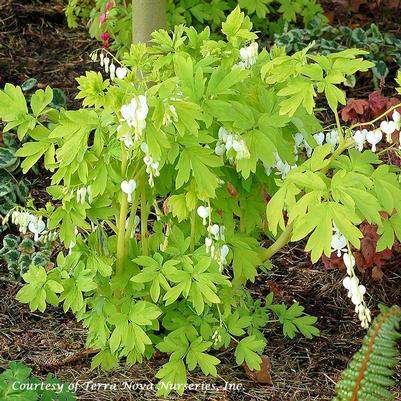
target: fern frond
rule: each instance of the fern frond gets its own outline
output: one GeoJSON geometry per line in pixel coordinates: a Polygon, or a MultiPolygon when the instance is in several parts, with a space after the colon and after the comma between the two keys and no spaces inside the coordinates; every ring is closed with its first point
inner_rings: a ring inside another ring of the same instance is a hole
{"type": "Polygon", "coordinates": [[[398,354],[397,346],[397,342],[401,336],[399,332],[401,319],[401,308],[397,306],[389,308],[380,305],[381,314],[375,319],[363,341],[361,349],[355,355],[347,368],[343,373],[341,379],[336,387],[336,396],[332,401],[382,401],[395,399],[389,389],[396,383],[391,378],[394,373],[394,367],[398,362],[397,358],[398,354]]]}

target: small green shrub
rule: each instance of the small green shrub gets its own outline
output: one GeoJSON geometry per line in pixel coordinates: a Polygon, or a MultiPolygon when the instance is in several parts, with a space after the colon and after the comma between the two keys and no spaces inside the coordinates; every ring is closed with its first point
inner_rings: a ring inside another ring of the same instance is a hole
{"type": "Polygon", "coordinates": [[[75,401],[77,396],[68,390],[68,384],[59,382],[61,381],[55,379],[51,373],[49,373],[45,381],[41,381],[37,378],[31,375],[31,369],[21,363],[12,361],[8,368],[0,374],[0,399],[3,401],[75,401]]]}

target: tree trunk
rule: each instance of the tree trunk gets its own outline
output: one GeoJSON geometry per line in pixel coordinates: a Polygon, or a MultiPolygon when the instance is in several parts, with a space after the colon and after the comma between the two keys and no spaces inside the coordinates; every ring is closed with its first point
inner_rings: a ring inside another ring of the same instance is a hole
{"type": "Polygon", "coordinates": [[[151,38],[151,33],[156,30],[166,28],[166,0],[132,0],[133,17],[132,18],[132,40],[134,44],[140,42],[148,44],[151,38]]]}

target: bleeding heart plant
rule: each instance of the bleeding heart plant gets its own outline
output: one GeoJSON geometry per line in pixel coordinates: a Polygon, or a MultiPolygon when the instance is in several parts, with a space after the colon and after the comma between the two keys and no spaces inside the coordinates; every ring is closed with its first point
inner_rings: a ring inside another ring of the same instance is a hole
{"type": "MultiPolygon", "coordinates": [[[[56,232],[68,252],[59,252],[54,270],[32,266],[24,276],[26,283],[16,297],[34,309],[45,310],[47,303],[72,311],[88,330],[87,346],[101,350],[93,359],[93,367],[114,368],[121,358],[132,364],[152,356],[157,349],[170,357],[157,374],[159,394],[185,390],[186,371],[198,367],[207,375],[216,375],[219,359],[211,353],[234,342],[236,363],[246,363],[251,370],[259,369],[266,340],[262,331],[271,311],[278,315],[285,335],[293,338],[298,331],[309,338],[318,334],[314,318],[303,314],[302,306],[272,305],[272,293],[262,302],[253,300],[246,286],[268,265],[272,256],[289,242],[308,238],[306,248],[314,262],[333,250],[351,256],[350,245],[359,248],[362,235],[358,227],[363,219],[378,225],[382,245],[391,246],[395,235],[401,238],[401,190],[398,170],[382,163],[377,155],[352,139],[359,124],[346,128],[340,126],[337,108],[345,103],[345,93],[338,87],[357,71],[366,71],[372,64],[359,57],[366,52],[356,49],[326,55],[310,55],[307,48],[291,56],[277,47],[258,53],[249,19],[237,7],[221,26],[226,40],[212,41],[208,27],[199,33],[192,27],[177,26],[171,36],[164,29],[153,33],[153,46],[133,45],[120,64],[106,50],[96,53],[109,77],[93,71],[78,79],[83,108],[74,112],[50,108],[52,90],[37,91],[31,101],[33,113],[28,113],[21,89],[8,84],[0,94],[0,118],[7,123],[6,129],[16,129],[20,138],[31,137],[18,152],[25,173],[43,156],[45,168],[52,172],[52,181],[47,190],[55,202],[29,212],[41,218],[49,232],[56,232]],[[314,112],[317,93],[325,99],[337,122],[336,129],[323,129],[314,112]],[[269,248],[262,247],[266,235],[275,240],[269,248]],[[385,211],[392,217],[383,220],[379,212],[385,211]],[[266,193],[272,195],[266,209],[266,193]],[[333,242],[333,223],[337,238],[333,242]],[[118,67],[125,72],[117,75],[118,67]]],[[[347,287],[365,327],[370,317],[350,263],[347,287]]]]}

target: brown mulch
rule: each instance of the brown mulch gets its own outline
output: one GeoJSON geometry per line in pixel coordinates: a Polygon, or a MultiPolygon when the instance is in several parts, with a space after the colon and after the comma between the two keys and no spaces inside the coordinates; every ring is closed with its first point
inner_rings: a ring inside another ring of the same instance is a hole
{"type": "Polygon", "coordinates": [[[80,105],[73,100],[78,91],[75,79],[91,67],[89,56],[90,51],[96,49],[98,44],[89,38],[87,31],[83,27],[79,30],[71,30],[67,28],[61,2],[56,0],[0,0],[0,88],[7,83],[11,83],[20,85],[29,78],[36,78],[41,86],[49,85],[64,90],[69,101],[68,107],[76,107],[80,105]]]}
{"type": "MultiPolygon", "coordinates": [[[[171,399],[226,401],[230,400],[315,401],[330,401],[334,394],[334,385],[353,354],[360,346],[364,333],[353,313],[353,309],[341,284],[343,273],[336,270],[325,270],[321,265],[313,266],[299,245],[286,248],[273,259],[273,270],[260,275],[250,289],[255,298],[265,297],[272,289],[276,295],[276,301],[290,304],[295,300],[305,307],[306,312],[319,318],[318,325],[322,335],[312,340],[305,339],[300,336],[293,340],[283,338],[280,324],[273,322],[264,330],[268,342],[265,352],[271,359],[273,385],[258,385],[247,378],[242,367],[235,366],[232,349],[219,354],[221,361],[218,378],[205,378],[197,371],[189,377],[191,383],[216,383],[220,392],[192,392],[182,397],[172,395],[171,399]],[[225,382],[236,383],[244,387],[241,391],[224,391],[225,382]]],[[[154,375],[165,359],[156,359],[132,367],[122,366],[108,373],[90,369],[90,357],[82,358],[61,367],[56,365],[71,356],[84,350],[85,331],[70,313],[64,314],[61,309],[50,308],[44,313],[30,312],[26,305],[22,305],[14,299],[19,285],[3,281],[5,268],[0,266],[0,368],[6,368],[10,360],[22,361],[32,368],[35,374],[43,378],[51,371],[62,381],[81,383],[78,389],[79,400],[102,401],[155,400],[154,392],[148,391],[135,392],[123,388],[123,382],[144,384],[155,383],[154,375]],[[89,381],[116,385],[116,389],[99,386],[95,389],[86,389],[89,381]]],[[[75,78],[91,67],[87,54],[98,45],[89,39],[85,29],[72,31],[67,28],[60,1],[0,0],[0,88],[7,82],[19,84],[34,76],[39,82],[63,89],[67,94],[70,107],[77,107],[78,103],[72,100],[77,92],[75,78]]],[[[399,254],[389,264],[385,270],[386,278],[383,283],[376,283],[367,277],[363,278],[369,294],[368,303],[374,312],[378,302],[390,305],[401,302],[399,254]]],[[[401,400],[401,366],[397,367],[396,380],[398,384],[394,391],[397,400],[401,400]]],[[[34,198],[40,198],[42,189],[36,190],[34,198]]]]}

